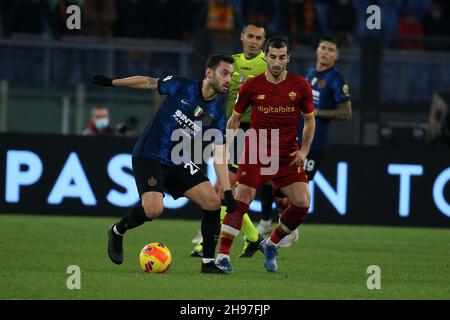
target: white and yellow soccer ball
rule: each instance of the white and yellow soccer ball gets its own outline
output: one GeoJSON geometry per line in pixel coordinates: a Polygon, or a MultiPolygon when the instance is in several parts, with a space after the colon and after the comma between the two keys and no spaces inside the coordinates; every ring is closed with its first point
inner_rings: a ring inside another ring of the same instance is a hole
{"type": "Polygon", "coordinates": [[[142,270],[148,273],[164,273],[168,271],[171,265],[172,261],[171,252],[167,246],[159,242],[155,242],[146,245],[141,251],[139,256],[140,266],[142,270]]]}

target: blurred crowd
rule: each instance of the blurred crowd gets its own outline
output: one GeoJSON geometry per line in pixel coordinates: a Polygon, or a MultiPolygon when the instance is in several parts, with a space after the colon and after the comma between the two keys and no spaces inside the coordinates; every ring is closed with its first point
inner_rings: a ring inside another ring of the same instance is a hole
{"type": "Polygon", "coordinates": [[[57,39],[64,35],[77,33],[66,28],[66,8],[70,5],[75,4],[81,7],[83,12],[82,29],[78,34],[110,38],[114,37],[170,39],[190,41],[196,32],[210,31],[220,34],[221,41],[229,41],[241,28],[246,20],[256,20],[267,26],[268,34],[288,34],[296,45],[314,43],[316,35],[333,33],[340,38],[345,46],[356,46],[360,38],[374,33],[366,27],[367,7],[374,4],[381,8],[382,16],[382,30],[374,34],[384,37],[387,46],[395,48],[414,49],[448,49],[450,32],[450,2],[442,0],[150,0],[0,0],[0,34],[5,38],[17,33],[40,34],[57,39]]]}

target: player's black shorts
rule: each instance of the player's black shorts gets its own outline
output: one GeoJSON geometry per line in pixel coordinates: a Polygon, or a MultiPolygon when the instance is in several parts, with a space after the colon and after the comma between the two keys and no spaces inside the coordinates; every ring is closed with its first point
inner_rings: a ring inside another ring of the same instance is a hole
{"type": "MultiPolygon", "coordinates": [[[[231,163],[228,166],[229,171],[234,173],[237,174],[238,168],[238,161],[240,160],[241,154],[238,154],[238,146],[235,139],[235,143],[233,144],[234,152],[234,159],[230,159],[231,163]]],[[[246,122],[242,122],[240,125],[240,129],[244,130],[244,132],[250,129],[250,123],[246,122]]]]}
{"type": "Polygon", "coordinates": [[[324,150],[310,150],[306,161],[304,167],[306,173],[309,181],[313,180],[316,173],[318,169],[324,158],[324,150]]]}
{"type": "Polygon", "coordinates": [[[140,198],[145,192],[159,192],[164,194],[166,191],[171,194],[174,199],[177,199],[183,196],[186,191],[199,184],[204,182],[209,181],[200,168],[196,165],[192,163],[178,166],[167,166],[160,163],[159,160],[153,159],[133,157],[132,159],[133,173],[139,194],[140,198]]]}

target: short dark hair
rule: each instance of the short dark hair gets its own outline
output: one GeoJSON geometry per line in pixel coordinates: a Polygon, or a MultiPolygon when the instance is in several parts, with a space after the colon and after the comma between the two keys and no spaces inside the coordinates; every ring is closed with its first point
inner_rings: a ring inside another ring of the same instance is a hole
{"type": "Polygon", "coordinates": [[[266,54],[269,53],[269,49],[270,47],[278,49],[286,47],[287,48],[287,52],[288,54],[290,53],[290,49],[289,42],[287,38],[278,36],[274,36],[267,40],[265,51],[266,54]]]}
{"type": "Polygon", "coordinates": [[[100,105],[95,105],[90,109],[93,110],[97,110],[108,109],[106,105],[104,105],[98,104],[100,105]]]}
{"type": "Polygon", "coordinates": [[[255,27],[264,29],[265,34],[266,32],[266,30],[264,25],[260,22],[256,20],[248,20],[250,21],[246,22],[243,28],[242,33],[246,33],[245,32],[248,26],[255,26],[255,27]]]}
{"type": "Polygon", "coordinates": [[[98,110],[102,110],[104,109],[108,111],[109,113],[109,110],[107,106],[105,105],[101,105],[101,104],[99,105],[94,105],[91,109],[90,114],[91,112],[91,116],[92,116],[94,112],[98,110]]]}
{"type": "Polygon", "coordinates": [[[211,55],[208,59],[206,63],[205,68],[210,68],[214,70],[215,70],[220,63],[221,61],[228,63],[233,64],[235,60],[232,56],[226,55],[211,55]]]}
{"type": "Polygon", "coordinates": [[[333,35],[325,35],[320,38],[318,46],[324,42],[329,42],[335,44],[337,49],[340,49],[341,45],[341,43],[337,37],[333,35]]]}

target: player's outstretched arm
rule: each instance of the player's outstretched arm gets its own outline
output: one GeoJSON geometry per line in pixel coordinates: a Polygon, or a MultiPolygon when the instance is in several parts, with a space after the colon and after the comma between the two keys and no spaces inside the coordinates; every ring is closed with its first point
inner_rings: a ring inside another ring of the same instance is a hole
{"type": "Polygon", "coordinates": [[[234,137],[235,132],[240,126],[241,119],[243,115],[234,111],[229,119],[227,123],[227,137],[229,141],[232,141],[234,137]]]}
{"type": "Polygon", "coordinates": [[[316,109],[314,114],[318,117],[326,118],[326,119],[342,121],[350,120],[352,115],[352,106],[351,101],[347,101],[337,105],[337,109],[327,110],[316,109]]]}
{"type": "Polygon", "coordinates": [[[214,167],[220,183],[224,190],[230,190],[231,188],[229,179],[227,161],[226,144],[221,144],[223,145],[214,145],[213,151],[214,161],[214,167]]]}
{"type": "Polygon", "coordinates": [[[303,166],[304,162],[308,156],[312,142],[314,137],[315,127],[315,118],[314,113],[303,115],[304,121],[304,126],[302,134],[302,142],[301,146],[299,150],[291,154],[294,158],[290,165],[292,166],[299,167],[303,166]]]}
{"type": "Polygon", "coordinates": [[[234,212],[236,209],[236,205],[234,197],[232,193],[229,178],[228,168],[227,161],[227,154],[226,143],[221,145],[214,145],[213,153],[214,155],[214,167],[221,186],[223,187],[224,193],[225,201],[227,205],[227,212],[230,213],[234,212]]]}
{"type": "Polygon", "coordinates": [[[303,115],[304,119],[304,127],[302,135],[302,142],[300,150],[304,152],[305,159],[308,154],[314,137],[315,127],[315,119],[314,114],[305,114],[307,115],[303,115]]]}
{"type": "Polygon", "coordinates": [[[226,132],[227,139],[226,148],[226,149],[229,153],[234,143],[234,138],[236,134],[236,131],[239,129],[240,125],[241,119],[243,115],[234,111],[233,112],[227,123],[226,132]]]}
{"type": "Polygon", "coordinates": [[[118,79],[112,79],[102,75],[95,75],[90,83],[101,86],[114,87],[124,87],[143,90],[157,90],[158,86],[158,79],[145,76],[135,76],[126,78],[118,79]]]}

